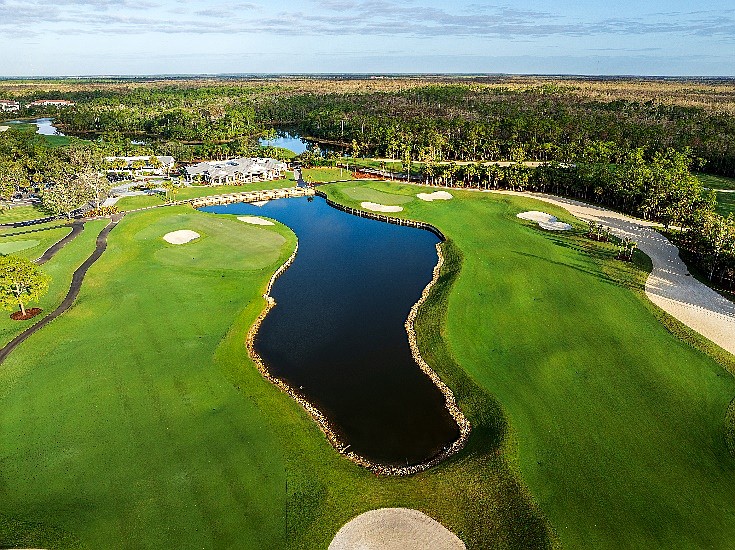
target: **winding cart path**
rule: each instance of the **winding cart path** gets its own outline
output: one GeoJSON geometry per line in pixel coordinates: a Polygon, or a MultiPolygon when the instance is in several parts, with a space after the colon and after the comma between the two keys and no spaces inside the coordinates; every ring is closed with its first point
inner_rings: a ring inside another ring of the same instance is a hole
{"type": "MultiPolygon", "coordinates": [[[[0,364],[2,364],[9,354],[30,336],[45,326],[68,310],[73,304],[78,296],[84,279],[88,270],[101,256],[106,249],[107,245],[107,238],[109,234],[119,222],[125,214],[114,216],[97,237],[95,250],[73,274],[69,291],[64,299],[56,309],[36,323],[21,333],[0,350],[0,364]]],[[[71,237],[73,230],[65,239],[71,237]]]]}
{"type": "Polygon", "coordinates": [[[79,235],[84,229],[85,221],[76,221],[72,223],[72,229],[70,233],[46,250],[42,256],[34,262],[38,265],[42,265],[51,259],[65,246],[79,235]]]}
{"type": "Polygon", "coordinates": [[[529,197],[544,201],[563,208],[578,218],[597,222],[609,227],[616,236],[632,238],[637,243],[639,248],[652,259],[653,269],[646,282],[645,291],[651,301],[669,314],[729,352],[735,355],[735,304],[722,296],[690,275],[685,263],[680,259],[678,249],[656,229],[660,224],[637,219],[623,214],[574,200],[546,194],[508,191],[497,191],[497,193],[529,197]]]}

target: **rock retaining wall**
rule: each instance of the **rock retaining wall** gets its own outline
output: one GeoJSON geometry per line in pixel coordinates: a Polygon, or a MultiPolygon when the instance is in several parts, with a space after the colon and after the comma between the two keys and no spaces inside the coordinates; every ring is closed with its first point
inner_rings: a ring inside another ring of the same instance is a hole
{"type": "MultiPolygon", "coordinates": [[[[432,279],[423,290],[421,297],[411,309],[405,324],[410,348],[415,361],[421,369],[441,391],[445,399],[446,406],[459,428],[460,435],[454,442],[428,461],[420,464],[402,467],[378,464],[348,449],[324,414],[285,381],[272,375],[267,366],[257,352],[254,345],[255,338],[265,317],[276,304],[270,293],[275,282],[295,260],[298,250],[298,243],[293,253],[271,278],[263,296],[266,301],[266,306],[249,330],[246,340],[246,346],[253,362],[264,377],[300,404],[317,423],[333,447],[341,454],[356,464],[366,468],[379,475],[394,476],[410,475],[427,470],[460,451],[464,447],[471,429],[470,423],[459,408],[451,390],[429,366],[422,357],[417,343],[414,325],[419,310],[430,294],[431,290],[438,280],[444,261],[441,244],[437,244],[438,261],[433,271],[432,279]]],[[[318,195],[324,197],[330,205],[352,214],[359,215],[393,223],[418,227],[432,231],[443,241],[445,236],[436,228],[426,223],[387,217],[361,211],[333,203],[324,193],[317,191],[318,195]]]]}

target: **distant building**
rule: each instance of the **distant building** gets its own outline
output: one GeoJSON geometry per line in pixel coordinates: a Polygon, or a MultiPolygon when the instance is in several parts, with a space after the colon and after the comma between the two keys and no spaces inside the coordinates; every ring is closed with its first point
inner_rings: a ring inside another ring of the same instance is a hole
{"type": "Polygon", "coordinates": [[[135,156],[121,157],[105,157],[108,172],[137,171],[144,172],[155,175],[161,175],[168,174],[175,164],[175,159],[171,156],[135,156]],[[157,162],[152,160],[157,158],[157,162]]]}
{"type": "Polygon", "coordinates": [[[280,161],[269,158],[236,158],[231,160],[221,161],[208,161],[189,166],[184,169],[187,181],[198,179],[214,185],[220,185],[230,183],[243,183],[279,179],[287,169],[287,165],[280,161]]]}
{"type": "Polygon", "coordinates": [[[19,102],[11,100],[0,100],[0,111],[7,112],[16,112],[20,110],[20,106],[19,102]]]}
{"type": "Polygon", "coordinates": [[[51,106],[59,108],[64,107],[70,107],[75,105],[75,103],[70,101],[65,100],[47,99],[49,100],[43,99],[45,100],[37,100],[30,103],[25,106],[29,108],[45,106],[51,106]]]}

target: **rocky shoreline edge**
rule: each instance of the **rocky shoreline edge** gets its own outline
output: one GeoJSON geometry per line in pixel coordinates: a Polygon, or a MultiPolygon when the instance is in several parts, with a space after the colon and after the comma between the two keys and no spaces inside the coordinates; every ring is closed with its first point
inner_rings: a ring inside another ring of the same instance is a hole
{"type": "Polygon", "coordinates": [[[446,406],[459,428],[460,435],[452,444],[426,462],[408,466],[393,466],[376,463],[352,451],[348,451],[348,446],[339,437],[336,431],[323,413],[283,379],[273,376],[265,363],[255,349],[254,342],[263,320],[277,303],[270,293],[275,282],[291,265],[298,254],[298,241],[294,252],[272,276],[263,295],[267,304],[249,330],[246,339],[246,347],[252,360],[263,377],[287,394],[304,408],[318,425],[332,446],[342,455],[354,463],[367,469],[378,475],[393,476],[405,476],[419,473],[435,466],[460,451],[465,445],[471,430],[471,425],[459,408],[451,390],[429,366],[422,357],[417,343],[414,325],[419,309],[429,296],[432,288],[438,280],[444,261],[441,243],[436,244],[438,261],[434,268],[432,279],[423,290],[420,298],[413,306],[405,323],[411,353],[420,369],[431,379],[444,396],[446,406]]]}

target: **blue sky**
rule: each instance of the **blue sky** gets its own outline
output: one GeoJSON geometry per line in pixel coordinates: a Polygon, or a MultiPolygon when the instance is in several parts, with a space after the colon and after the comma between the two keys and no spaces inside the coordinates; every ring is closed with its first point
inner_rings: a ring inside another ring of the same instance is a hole
{"type": "Polygon", "coordinates": [[[312,73],[437,72],[582,74],[699,75],[735,76],[735,2],[719,0],[700,2],[677,0],[569,1],[521,0],[511,3],[464,0],[212,0],[0,0],[0,76],[125,74],[312,73]]]}

